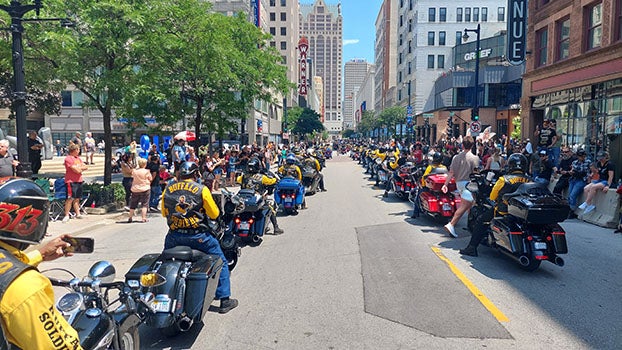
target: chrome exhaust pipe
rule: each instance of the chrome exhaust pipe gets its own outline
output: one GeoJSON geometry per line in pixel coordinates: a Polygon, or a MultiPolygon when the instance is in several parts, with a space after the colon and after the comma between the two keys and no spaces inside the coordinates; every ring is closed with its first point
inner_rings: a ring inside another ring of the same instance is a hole
{"type": "Polygon", "coordinates": [[[565,265],[565,262],[562,258],[558,256],[556,256],[553,261],[554,263],[555,264],[561,267],[565,265]]]}
{"type": "Polygon", "coordinates": [[[183,316],[178,322],[178,326],[181,331],[184,332],[188,331],[192,326],[194,321],[190,318],[186,316],[183,316]]]}
{"type": "Polygon", "coordinates": [[[254,243],[258,243],[260,240],[260,239],[259,235],[255,234],[254,233],[251,237],[252,242],[254,243]]]}
{"type": "Polygon", "coordinates": [[[526,267],[527,266],[530,264],[530,260],[527,256],[523,255],[521,255],[518,260],[521,265],[526,267]]]}

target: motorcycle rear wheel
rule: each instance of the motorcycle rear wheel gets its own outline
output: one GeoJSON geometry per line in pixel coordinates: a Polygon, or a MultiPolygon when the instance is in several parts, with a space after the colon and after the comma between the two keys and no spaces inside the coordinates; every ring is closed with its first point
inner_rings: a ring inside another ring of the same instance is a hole
{"type": "Polygon", "coordinates": [[[139,332],[137,326],[129,329],[121,335],[120,342],[119,341],[121,350],[140,350],[140,339],[139,332]]]}
{"type": "Polygon", "coordinates": [[[541,260],[538,260],[532,257],[532,259],[530,259],[530,263],[526,266],[520,265],[522,269],[528,272],[532,272],[538,269],[541,263],[541,260]]]}
{"type": "Polygon", "coordinates": [[[159,330],[161,334],[167,337],[174,337],[178,335],[181,331],[177,323],[173,323],[173,324],[169,326],[164,328],[160,328],[159,330]]]}

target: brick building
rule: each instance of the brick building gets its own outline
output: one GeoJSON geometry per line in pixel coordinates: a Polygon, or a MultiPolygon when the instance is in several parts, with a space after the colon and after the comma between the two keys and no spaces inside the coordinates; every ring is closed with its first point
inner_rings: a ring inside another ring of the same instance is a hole
{"type": "Polygon", "coordinates": [[[536,127],[545,118],[556,118],[564,144],[584,148],[593,156],[600,149],[608,150],[617,167],[616,178],[620,177],[622,170],[622,57],[622,0],[536,0],[529,3],[527,47],[530,53],[527,58],[526,72],[523,77],[522,112],[523,137],[531,137],[536,127]]]}

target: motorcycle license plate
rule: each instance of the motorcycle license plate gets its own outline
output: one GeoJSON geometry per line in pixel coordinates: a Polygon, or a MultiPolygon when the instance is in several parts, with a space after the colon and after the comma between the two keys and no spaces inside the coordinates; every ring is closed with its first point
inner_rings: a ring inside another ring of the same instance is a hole
{"type": "Polygon", "coordinates": [[[170,310],[170,299],[164,300],[159,300],[157,299],[152,301],[151,305],[152,309],[156,312],[169,312],[170,310]]]}
{"type": "Polygon", "coordinates": [[[547,243],[543,242],[534,242],[534,249],[539,250],[546,250],[547,248],[547,243]]]}
{"type": "Polygon", "coordinates": [[[445,202],[442,206],[442,209],[445,211],[450,211],[452,209],[450,204],[446,203],[445,202]]]}
{"type": "Polygon", "coordinates": [[[249,230],[250,228],[250,224],[247,222],[241,222],[239,225],[239,229],[242,230],[249,230]]]}
{"type": "Polygon", "coordinates": [[[285,198],[284,202],[287,203],[292,203],[292,198],[285,198]]]}

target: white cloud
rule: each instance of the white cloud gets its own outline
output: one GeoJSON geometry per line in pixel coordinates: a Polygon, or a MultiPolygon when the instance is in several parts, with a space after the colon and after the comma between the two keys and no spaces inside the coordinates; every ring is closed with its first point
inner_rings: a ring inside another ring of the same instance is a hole
{"type": "Polygon", "coordinates": [[[347,39],[343,40],[343,46],[354,44],[360,43],[358,42],[361,40],[357,39],[347,39]]]}

